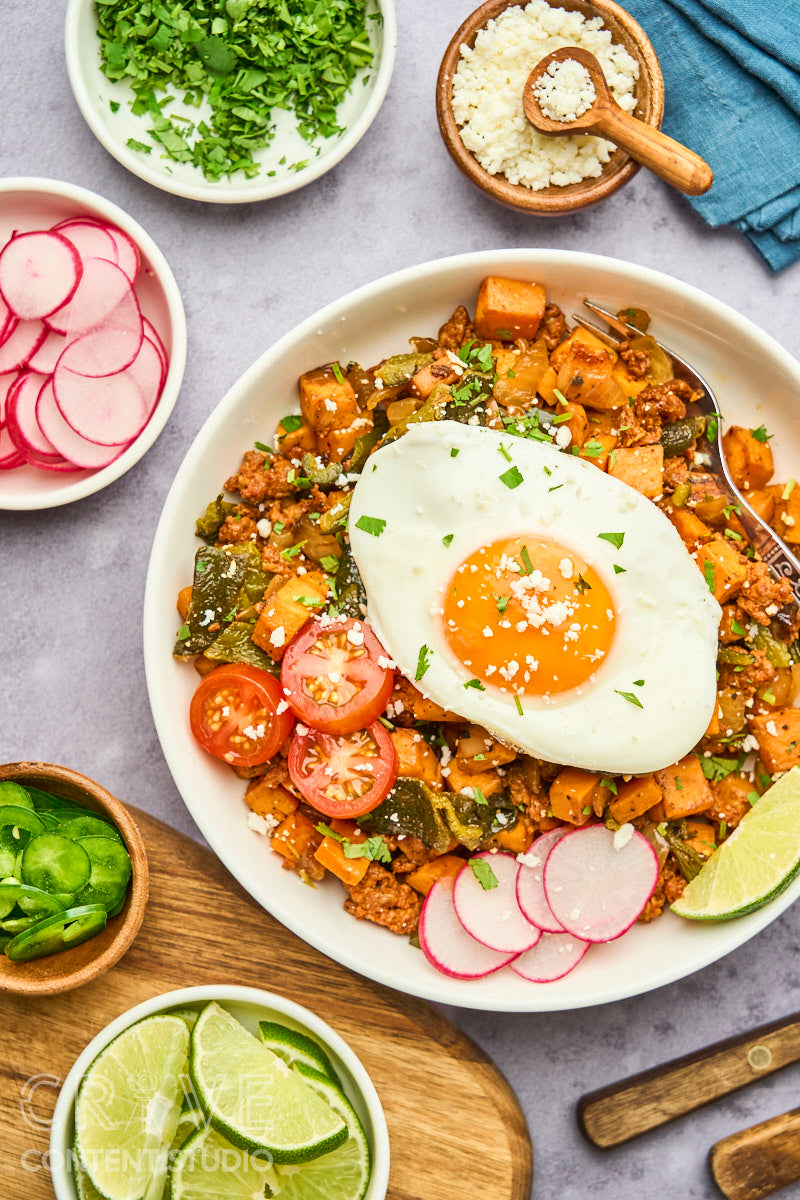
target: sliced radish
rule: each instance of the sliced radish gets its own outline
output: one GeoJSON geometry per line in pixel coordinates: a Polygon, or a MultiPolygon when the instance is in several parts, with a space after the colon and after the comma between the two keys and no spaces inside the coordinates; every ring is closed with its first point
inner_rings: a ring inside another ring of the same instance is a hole
{"type": "Polygon", "coordinates": [[[548,983],[564,977],[574,969],[582,959],[589,948],[589,944],[567,933],[544,933],[535,947],[519,956],[510,964],[513,971],[522,978],[535,983],[548,983]]]}
{"type": "Polygon", "coordinates": [[[102,446],[86,440],[77,434],[66,421],[62,415],[55,401],[52,380],[48,379],[43,386],[37,401],[36,414],[37,421],[44,435],[64,458],[79,468],[96,469],[107,466],[123,453],[127,446],[102,446]]]}
{"type": "Polygon", "coordinates": [[[618,938],[634,924],[655,889],[659,874],[658,858],[650,842],[630,826],[623,827],[625,833],[613,833],[603,825],[590,825],[568,833],[552,848],[545,863],[544,884],[546,898],[555,917],[569,934],[589,942],[606,942],[618,938]]]}
{"type": "Polygon", "coordinates": [[[543,877],[545,861],[551,849],[566,833],[566,829],[560,828],[542,834],[532,845],[519,868],[516,887],[517,901],[526,919],[546,933],[559,933],[564,929],[552,914],[544,892],[543,877]]]}
{"type": "Polygon", "coordinates": [[[169,364],[168,356],[162,340],[157,331],[150,321],[145,316],[143,318],[144,335],[152,341],[158,351],[162,361],[163,374],[165,378],[168,372],[169,364]]]}
{"type": "Polygon", "coordinates": [[[153,410],[159,399],[163,383],[163,373],[161,360],[156,347],[148,338],[144,338],[138,355],[129,368],[128,372],[138,385],[147,406],[148,416],[152,414],[153,410]]]}
{"type": "Polygon", "coordinates": [[[10,393],[20,377],[19,372],[11,372],[0,376],[0,426],[4,425],[6,418],[7,400],[10,393]]]}
{"type": "Polygon", "coordinates": [[[130,286],[116,307],[97,325],[77,338],[69,347],[69,359],[70,369],[79,374],[95,378],[123,371],[133,363],[140,351],[143,340],[143,324],[138,302],[133,290],[130,286]]]}
{"type": "Polygon", "coordinates": [[[63,335],[48,330],[44,339],[35,352],[30,356],[27,366],[31,370],[44,375],[51,374],[54,370],[58,359],[66,346],[66,342],[63,335]]]}
{"type": "Polygon", "coordinates": [[[8,397],[7,428],[12,440],[19,451],[28,457],[32,454],[38,457],[60,457],[59,453],[44,435],[36,421],[36,406],[39,394],[44,382],[41,376],[25,372],[11,390],[8,397]]]}
{"type": "Polygon", "coordinates": [[[103,446],[119,446],[128,443],[141,432],[149,417],[149,405],[136,381],[128,370],[98,378],[87,377],[72,371],[69,366],[72,347],[68,347],[59,360],[53,379],[53,388],[57,405],[68,424],[82,437],[103,446]]]}
{"type": "Polygon", "coordinates": [[[0,374],[16,371],[25,366],[44,341],[48,330],[40,320],[32,320],[19,322],[9,338],[0,347],[0,374]]]}
{"type": "Polygon", "coordinates": [[[482,852],[474,856],[456,876],[453,891],[453,901],[457,918],[471,936],[488,948],[501,953],[520,953],[533,947],[541,936],[541,930],[532,925],[522,913],[516,899],[517,861],[513,855],[502,853],[482,852]],[[472,864],[482,862],[490,881],[493,875],[496,884],[485,888],[479,880],[472,864]]]}
{"type": "Polygon", "coordinates": [[[51,231],[37,231],[20,234],[8,241],[0,253],[0,290],[7,305],[19,318],[28,320],[42,318],[64,305],[75,294],[82,272],[81,258],[72,243],[58,233],[51,231]]]}
{"type": "Polygon", "coordinates": [[[453,900],[453,880],[448,878],[442,878],[435,883],[428,893],[422,908],[418,930],[421,948],[429,962],[439,971],[451,977],[462,979],[476,979],[495,972],[513,960],[515,955],[493,951],[472,938],[465,930],[456,915],[453,900]]]}
{"type": "Polygon", "coordinates": [[[61,222],[52,229],[71,242],[83,262],[94,257],[106,259],[118,265],[118,254],[116,242],[104,226],[93,220],[76,218],[61,222]]]}
{"type": "Polygon", "coordinates": [[[119,265],[133,285],[140,269],[140,254],[137,246],[129,236],[116,226],[104,224],[103,228],[116,244],[119,265]]]}
{"type": "Polygon", "coordinates": [[[10,336],[16,327],[18,320],[0,295],[0,345],[2,345],[10,336]]]}
{"type": "Polygon", "coordinates": [[[132,290],[132,283],[119,267],[105,259],[94,258],[86,261],[78,287],[69,302],[48,316],[47,323],[50,328],[73,339],[102,323],[132,290]]]}
{"type": "Polygon", "coordinates": [[[25,464],[25,459],[12,440],[8,429],[4,424],[0,429],[0,469],[7,470],[14,469],[25,464]]]}

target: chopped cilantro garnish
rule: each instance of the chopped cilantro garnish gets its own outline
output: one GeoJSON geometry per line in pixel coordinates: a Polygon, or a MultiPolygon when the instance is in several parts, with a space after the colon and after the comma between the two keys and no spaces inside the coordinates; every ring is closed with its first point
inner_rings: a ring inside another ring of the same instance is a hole
{"type": "Polygon", "coordinates": [[[464,683],[464,688],[471,688],[477,690],[484,691],[486,690],[484,686],[478,678],[474,678],[469,680],[464,683]]]}
{"type": "Polygon", "coordinates": [[[281,556],[287,560],[296,556],[300,553],[303,545],[305,545],[305,540],[304,540],[296,544],[281,551],[281,556]]]}
{"type": "Polygon", "coordinates": [[[727,824],[725,820],[721,820],[719,824],[718,835],[720,840],[725,838],[727,834],[727,824]]]}
{"type": "Polygon", "coordinates": [[[614,688],[615,693],[619,695],[633,705],[640,708],[644,707],[638,697],[632,693],[615,689],[614,688]]]}
{"type": "Polygon", "coordinates": [[[483,806],[488,805],[488,800],[480,787],[475,786],[473,789],[473,797],[476,803],[483,806]]]}
{"type": "Polygon", "coordinates": [[[191,631],[188,624],[183,624],[180,628],[177,633],[177,640],[187,640],[191,635],[191,631]]]}
{"type": "Polygon", "coordinates": [[[645,683],[644,679],[639,679],[641,680],[637,680],[633,681],[633,685],[638,687],[642,687],[645,683]]]}
{"type": "Polygon", "coordinates": [[[459,453],[459,448],[452,447],[450,451],[450,457],[453,458],[457,457],[459,453]]]}
{"type": "Polygon", "coordinates": [[[522,703],[520,697],[517,695],[515,695],[515,705],[518,713],[521,717],[524,711],[522,703]]]}
{"type": "Polygon", "coordinates": [[[255,449],[259,451],[267,454],[271,454],[273,452],[271,447],[264,443],[260,441],[255,441],[254,445],[255,449]]]}
{"type": "Polygon", "coordinates": [[[150,154],[152,150],[152,146],[142,142],[132,137],[129,137],[126,142],[127,147],[139,153],[150,154]]]}
{"type": "Polygon", "coordinates": [[[737,619],[733,618],[731,622],[731,626],[732,632],[741,637],[746,636],[746,631],[737,619]]]}
{"type": "Polygon", "coordinates": [[[356,527],[372,535],[377,537],[381,535],[387,523],[385,519],[363,515],[356,521],[356,527]]]}
{"type": "Polygon", "coordinates": [[[338,383],[344,384],[344,377],[339,363],[335,361],[332,365],[332,370],[335,377],[338,383]]]}
{"type": "Polygon", "coordinates": [[[429,668],[430,662],[430,649],[426,644],[420,648],[415,675],[415,681],[421,680],[429,668]]]}
{"type": "Polygon", "coordinates": [[[715,563],[707,558],[704,562],[703,570],[705,580],[710,591],[713,594],[715,590],[715,563]]]}
{"type": "Polygon", "coordinates": [[[548,492],[553,492],[556,490],[558,490],[564,486],[563,482],[562,484],[558,484],[551,486],[548,490],[548,492]]]}
{"type": "Polygon", "coordinates": [[[625,532],[611,532],[607,533],[598,533],[598,538],[606,541],[613,545],[616,549],[620,549],[623,544],[625,536],[625,532]]]}
{"type": "Polygon", "coordinates": [[[120,107],[120,102],[113,100],[109,100],[109,106],[111,113],[117,113],[120,107]]]}
{"type": "Polygon", "coordinates": [[[758,802],[760,796],[757,791],[754,790],[748,793],[747,798],[748,802],[751,806],[758,802]]]}
{"type": "Polygon", "coordinates": [[[733,529],[729,528],[725,530],[725,536],[732,540],[742,541],[744,540],[742,534],[733,529]]]}
{"type": "Polygon", "coordinates": [[[523,477],[518,467],[515,465],[499,476],[500,481],[504,483],[506,487],[513,490],[523,482],[523,477]]]}
{"type": "Polygon", "coordinates": [[[291,414],[283,417],[280,424],[287,434],[298,430],[302,424],[302,419],[299,415],[291,414]]]}
{"type": "Polygon", "coordinates": [[[585,457],[592,458],[599,458],[603,453],[604,449],[603,444],[593,439],[589,439],[580,449],[580,454],[585,457]]]}
{"type": "Polygon", "coordinates": [[[273,525],[273,531],[275,534],[279,534],[283,532],[285,528],[284,522],[276,521],[273,525]]]}
{"type": "Polygon", "coordinates": [[[591,807],[587,805],[583,807],[581,811],[583,816],[584,815],[589,815],[591,811],[591,807]]]}
{"type": "Polygon", "coordinates": [[[674,776],[674,782],[676,789],[680,791],[684,790],[684,784],[679,776],[674,776]]]}
{"type": "Polygon", "coordinates": [[[701,755],[699,759],[705,777],[710,781],[714,782],[723,780],[729,775],[738,770],[743,759],[730,758],[713,755],[709,756],[701,755]]]}
{"type": "Polygon", "coordinates": [[[578,592],[582,594],[591,589],[591,586],[583,576],[579,574],[575,586],[578,592]]]}
{"type": "Polygon", "coordinates": [[[507,379],[517,378],[516,377],[516,373],[513,369],[509,368],[506,375],[507,379]]]}
{"type": "Polygon", "coordinates": [[[339,564],[339,559],[332,555],[325,555],[320,560],[320,564],[327,573],[332,573],[337,571],[339,564]]]}
{"type": "Polygon", "coordinates": [[[512,457],[507,446],[502,443],[498,444],[498,450],[504,457],[508,462],[513,462],[512,457]]]}
{"type": "Polygon", "coordinates": [[[345,840],[343,847],[345,858],[366,858],[371,861],[375,861],[387,863],[391,861],[391,854],[387,843],[381,835],[375,835],[362,842],[357,842],[345,840]]]}
{"type": "Polygon", "coordinates": [[[498,881],[496,876],[490,865],[485,859],[479,858],[474,858],[470,860],[471,868],[476,879],[484,890],[490,890],[498,887],[498,881]]]}
{"type": "Polygon", "coordinates": [[[454,533],[446,534],[442,539],[442,543],[445,547],[449,547],[451,545],[454,538],[454,533]]]}
{"type": "Polygon", "coordinates": [[[618,564],[613,564],[613,567],[615,574],[626,573],[626,569],[618,564]]]}
{"type": "Polygon", "coordinates": [[[608,777],[603,777],[600,782],[600,786],[608,789],[614,795],[618,795],[618,789],[614,780],[608,777]]]}
{"type": "Polygon", "coordinates": [[[566,406],[568,402],[562,392],[558,389],[554,387],[553,391],[556,398],[561,405],[566,406]]]}
{"type": "Polygon", "coordinates": [[[533,565],[526,545],[523,545],[521,551],[521,558],[525,574],[530,576],[533,572],[533,565]]]}
{"type": "Polygon", "coordinates": [[[504,596],[495,596],[497,611],[501,614],[505,613],[511,596],[504,595],[504,596]]]}
{"type": "Polygon", "coordinates": [[[717,416],[710,416],[707,421],[705,433],[706,437],[709,442],[715,441],[717,435],[719,422],[717,416]]]}
{"type": "Polygon", "coordinates": [[[761,426],[750,431],[754,439],[762,443],[766,443],[773,435],[768,434],[765,425],[762,424],[761,426]]]}

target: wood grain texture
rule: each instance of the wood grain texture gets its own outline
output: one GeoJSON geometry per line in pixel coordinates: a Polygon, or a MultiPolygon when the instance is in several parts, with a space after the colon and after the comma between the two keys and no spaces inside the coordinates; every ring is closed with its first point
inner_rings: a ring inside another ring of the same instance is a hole
{"type": "MultiPolygon", "coordinates": [[[[508,1200],[529,1200],[532,1177],[532,1151],[525,1120],[515,1095],[492,1062],[478,1047],[426,1003],[366,981],[312,949],[271,918],[243,892],[212,853],[144,813],[134,813],[147,847],[150,866],[150,899],[140,935],[114,970],[77,991],[49,999],[0,996],[4,1051],[0,1061],[0,1137],[3,1147],[3,1195],[18,1200],[52,1200],[48,1174],[24,1168],[46,1149],[48,1132],[20,1114],[21,1102],[34,1110],[44,1126],[56,1092],[46,1084],[33,1093],[25,1082],[39,1075],[63,1078],[80,1051],[109,1021],[142,1000],[179,987],[218,983],[250,985],[281,993],[315,1011],[347,1040],[371,1076],[384,1107],[391,1143],[390,1200],[462,1200],[465,1194],[508,1200]]],[[[359,926],[353,920],[352,937],[359,937],[359,926]]]]}
{"type": "Polygon", "coordinates": [[[578,1105],[579,1123],[586,1137],[600,1149],[610,1149],[747,1086],[756,1080],[800,1061],[800,1015],[795,1014],[790,1017],[713,1045],[583,1096],[578,1105]]]}
{"type": "Polygon", "coordinates": [[[710,1166],[713,1178],[724,1195],[730,1200],[759,1200],[800,1181],[800,1109],[795,1109],[726,1138],[715,1144],[710,1153],[710,1166]]]}

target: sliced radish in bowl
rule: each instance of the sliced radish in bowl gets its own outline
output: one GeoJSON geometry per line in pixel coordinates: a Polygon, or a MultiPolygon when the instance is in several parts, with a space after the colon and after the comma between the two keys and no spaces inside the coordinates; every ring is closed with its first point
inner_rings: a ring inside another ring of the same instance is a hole
{"type": "Polygon", "coordinates": [[[16,371],[25,366],[44,341],[48,330],[41,320],[19,321],[11,334],[0,347],[0,374],[16,371]]]}
{"type": "Polygon", "coordinates": [[[73,430],[63,417],[55,401],[52,380],[48,379],[43,386],[37,401],[36,414],[37,421],[44,435],[61,455],[77,467],[95,470],[108,465],[123,453],[126,446],[105,446],[94,443],[83,438],[73,430]]]}
{"type": "Polygon", "coordinates": [[[132,284],[120,267],[106,259],[92,258],[84,263],[82,275],[73,296],[62,306],[47,316],[47,325],[51,329],[73,339],[101,324],[131,292],[132,284]]]}
{"type": "Polygon", "coordinates": [[[659,874],[658,858],[652,844],[629,824],[615,833],[599,824],[570,831],[549,851],[544,870],[544,888],[547,901],[554,915],[568,933],[587,942],[608,942],[620,937],[636,922],[656,887],[659,874]]]}
{"type": "Polygon", "coordinates": [[[476,979],[497,971],[513,960],[515,954],[496,952],[479,943],[466,932],[456,915],[453,900],[453,879],[443,878],[435,883],[428,893],[421,911],[418,933],[423,954],[436,969],[449,976],[461,979],[476,979]]]}
{"type": "Polygon", "coordinates": [[[71,219],[54,226],[53,230],[71,242],[83,262],[91,258],[105,258],[119,266],[119,259],[116,242],[104,226],[98,222],[86,219],[71,219]]]}
{"type": "Polygon", "coordinates": [[[124,370],[133,363],[141,349],[144,335],[140,309],[134,291],[130,288],[123,295],[118,305],[95,326],[82,334],[69,344],[69,357],[70,369],[85,376],[95,378],[112,375],[124,370]]]}
{"type": "Polygon", "coordinates": [[[70,346],[60,358],[53,376],[53,388],[56,402],[63,417],[76,433],[86,440],[105,446],[120,446],[128,443],[140,433],[149,418],[150,407],[130,369],[107,376],[92,378],[70,370],[70,354],[74,347],[70,346]]]}
{"type": "Polygon", "coordinates": [[[25,464],[25,459],[13,441],[6,425],[0,426],[0,469],[7,470],[14,469],[25,464]]]}
{"type": "Polygon", "coordinates": [[[518,956],[510,965],[511,969],[521,977],[533,983],[546,983],[553,982],[569,974],[581,961],[589,948],[589,944],[567,933],[544,933],[534,948],[518,956]]]}
{"type": "Polygon", "coordinates": [[[8,398],[7,427],[12,440],[23,455],[28,459],[32,456],[39,459],[60,458],[60,454],[43,433],[37,421],[36,412],[38,397],[44,381],[41,377],[32,373],[24,373],[10,392],[8,398]]]}
{"type": "Polygon", "coordinates": [[[545,862],[552,848],[567,832],[563,827],[543,833],[532,845],[527,853],[523,855],[517,878],[516,889],[517,900],[526,919],[546,933],[563,933],[563,927],[555,918],[545,896],[543,879],[545,862]]]}
{"type": "Polygon", "coordinates": [[[492,950],[503,953],[520,953],[533,947],[541,936],[541,931],[527,920],[520,909],[516,897],[516,884],[519,867],[514,856],[503,853],[482,852],[473,856],[456,876],[453,891],[453,901],[457,918],[472,937],[492,950]]]}
{"type": "Polygon", "coordinates": [[[138,248],[131,238],[123,231],[114,225],[104,225],[103,228],[115,243],[118,257],[118,264],[133,285],[136,280],[140,266],[140,256],[138,248]]]}
{"type": "Polygon", "coordinates": [[[81,258],[72,243],[55,231],[36,231],[16,235],[10,239],[0,253],[0,291],[7,305],[17,317],[27,320],[42,318],[64,305],[75,293],[82,275],[81,258]]]}

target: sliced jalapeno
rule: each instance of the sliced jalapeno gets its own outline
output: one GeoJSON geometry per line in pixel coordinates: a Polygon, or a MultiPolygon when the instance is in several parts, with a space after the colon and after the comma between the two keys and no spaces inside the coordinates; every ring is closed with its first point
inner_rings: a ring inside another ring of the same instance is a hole
{"type": "Polygon", "coordinates": [[[99,905],[87,905],[70,909],[39,921],[15,937],[6,945],[5,952],[8,958],[16,962],[24,962],[68,950],[94,937],[105,928],[107,917],[105,909],[99,905]]]}

